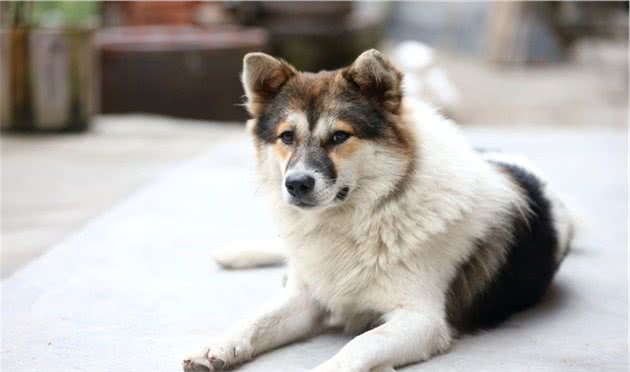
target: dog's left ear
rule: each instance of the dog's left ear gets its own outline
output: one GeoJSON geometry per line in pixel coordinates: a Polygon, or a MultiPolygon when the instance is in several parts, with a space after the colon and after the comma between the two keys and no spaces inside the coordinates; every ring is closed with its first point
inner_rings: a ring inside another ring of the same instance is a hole
{"type": "Polygon", "coordinates": [[[401,82],[403,76],[401,72],[377,50],[372,49],[362,53],[351,66],[342,71],[344,78],[358,87],[362,94],[375,101],[389,111],[393,113],[398,113],[402,97],[401,82]]]}
{"type": "Polygon", "coordinates": [[[277,59],[264,53],[256,52],[245,55],[243,62],[242,82],[247,98],[247,108],[251,115],[257,116],[261,114],[265,107],[275,96],[286,82],[297,73],[294,67],[282,60],[277,59]]]}

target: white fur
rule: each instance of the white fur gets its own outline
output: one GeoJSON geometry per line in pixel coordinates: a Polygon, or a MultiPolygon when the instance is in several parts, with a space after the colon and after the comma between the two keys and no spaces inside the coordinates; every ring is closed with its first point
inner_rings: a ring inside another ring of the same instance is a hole
{"type": "MultiPolygon", "coordinates": [[[[361,161],[349,161],[351,192],[341,206],[304,211],[287,205],[283,200],[281,191],[282,171],[270,153],[262,153],[260,169],[287,248],[288,282],[283,297],[260,316],[227,336],[226,342],[210,345],[208,356],[222,358],[231,366],[258,353],[317,331],[321,325],[334,319],[352,329],[360,329],[370,322],[382,320],[382,324],[356,337],[330,360],[316,368],[315,372],[385,371],[397,366],[426,359],[449,348],[452,335],[445,314],[446,294],[460,264],[468,258],[474,248],[473,243],[502,221],[509,221],[514,209],[526,214],[526,203],[517,187],[471,148],[455,126],[424,105],[407,101],[404,106],[409,110],[406,117],[417,143],[415,169],[404,191],[384,202],[382,196],[392,192],[405,173],[400,154],[377,144],[364,144],[355,156],[361,161]],[[226,343],[232,349],[245,350],[241,353],[224,353],[226,343]],[[314,320],[329,315],[319,323],[314,320]],[[379,314],[378,320],[369,314],[379,314]]],[[[568,212],[557,206],[553,211],[567,230],[570,225],[568,212]]],[[[250,253],[248,259],[228,266],[254,266],[258,259],[250,253]]],[[[226,264],[225,255],[219,261],[226,264]]]]}

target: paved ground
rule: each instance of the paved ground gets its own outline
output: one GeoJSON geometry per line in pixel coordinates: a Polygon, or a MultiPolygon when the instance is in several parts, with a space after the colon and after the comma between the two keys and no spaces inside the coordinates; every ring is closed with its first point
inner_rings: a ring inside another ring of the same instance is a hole
{"type": "MultiPolygon", "coordinates": [[[[211,153],[165,172],[137,192],[21,270],[2,282],[2,370],[6,372],[37,371],[56,372],[79,371],[178,371],[181,355],[201,344],[269,299],[280,287],[282,268],[233,272],[221,271],[209,261],[210,250],[220,242],[234,238],[268,238],[271,224],[265,205],[257,202],[252,165],[252,150],[244,137],[214,148],[211,153]]],[[[555,186],[581,202],[593,229],[565,261],[547,297],[539,307],[516,316],[499,329],[460,340],[449,353],[423,364],[411,366],[404,371],[559,371],[626,371],[628,367],[628,323],[627,136],[624,130],[518,130],[476,129],[467,131],[475,144],[526,154],[548,173],[555,186]]],[[[241,371],[306,371],[333,355],[349,338],[343,336],[327,335],[272,352],[243,367],[241,371]]]]}
{"type": "Polygon", "coordinates": [[[439,63],[446,68],[461,96],[459,103],[454,113],[458,122],[477,126],[520,127],[532,129],[552,127],[556,128],[613,127],[621,129],[627,128],[628,120],[628,50],[627,46],[612,53],[614,58],[609,64],[595,63],[579,63],[538,66],[530,66],[523,68],[504,66],[500,67],[446,55],[438,59],[439,63]]]}
{"type": "Polygon", "coordinates": [[[123,117],[109,116],[97,119],[92,130],[82,135],[44,135],[40,136],[7,134],[2,135],[1,169],[2,181],[2,243],[1,268],[2,278],[6,278],[27,262],[38,256],[91,219],[118,202],[140,186],[175,164],[205,151],[212,146],[242,131],[242,126],[235,124],[216,124],[144,115],[128,115],[123,117]]]}

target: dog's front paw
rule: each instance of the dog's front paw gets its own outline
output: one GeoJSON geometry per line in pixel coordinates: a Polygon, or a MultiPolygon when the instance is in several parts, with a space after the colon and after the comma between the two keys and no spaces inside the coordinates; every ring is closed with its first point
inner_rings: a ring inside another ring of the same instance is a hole
{"type": "Polygon", "coordinates": [[[183,360],[182,365],[184,372],[202,372],[215,371],[216,369],[210,364],[210,360],[205,356],[199,355],[197,356],[190,356],[183,360]]]}
{"type": "Polygon", "coordinates": [[[219,343],[214,346],[207,347],[202,352],[193,354],[185,359],[182,363],[184,372],[198,372],[221,371],[239,364],[251,358],[250,348],[240,344],[227,342],[228,343],[219,343]]]}
{"type": "Polygon", "coordinates": [[[182,362],[182,367],[184,372],[205,372],[210,371],[210,366],[209,362],[205,357],[201,356],[187,356],[182,362]]]}
{"type": "Polygon", "coordinates": [[[190,356],[184,359],[182,363],[183,370],[186,372],[197,372],[220,371],[225,368],[225,361],[219,358],[213,358],[209,356],[209,351],[190,356]]]}

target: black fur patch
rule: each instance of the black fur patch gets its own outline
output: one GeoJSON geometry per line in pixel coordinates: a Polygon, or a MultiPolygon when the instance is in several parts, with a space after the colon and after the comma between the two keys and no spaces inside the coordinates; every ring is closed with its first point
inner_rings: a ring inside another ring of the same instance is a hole
{"type": "MultiPolygon", "coordinates": [[[[505,320],[512,314],[537,303],[545,293],[550,284],[558,265],[556,261],[556,253],[559,248],[557,235],[552,218],[551,203],[543,194],[541,181],[532,174],[520,167],[492,161],[499,169],[511,177],[514,182],[519,185],[528,199],[531,212],[526,220],[516,216],[513,222],[513,239],[508,244],[506,260],[498,269],[490,283],[474,297],[471,304],[464,310],[458,323],[454,325],[461,330],[470,330],[491,327],[505,320]]],[[[480,246],[490,243],[478,242],[480,246]]]]}
{"type": "Polygon", "coordinates": [[[286,92],[281,91],[272,101],[272,103],[266,106],[254,129],[254,134],[261,140],[266,143],[271,144],[277,140],[276,133],[276,128],[286,116],[286,108],[290,102],[290,98],[286,92]]]}
{"type": "Polygon", "coordinates": [[[310,143],[305,146],[301,147],[292,155],[287,164],[287,170],[293,167],[297,162],[302,161],[310,168],[316,170],[320,173],[327,179],[332,182],[335,182],[337,175],[336,169],[334,164],[324,149],[317,144],[313,143],[310,143]]]}
{"type": "Polygon", "coordinates": [[[309,127],[309,131],[313,131],[319,119],[321,112],[321,105],[317,101],[318,97],[312,96],[308,98],[308,103],[306,109],[306,114],[309,127]]]}
{"type": "Polygon", "coordinates": [[[324,175],[327,179],[333,182],[336,180],[337,174],[334,164],[324,149],[320,147],[316,149],[318,150],[309,151],[306,156],[305,161],[306,165],[310,168],[318,171],[324,175]]]}
{"type": "Polygon", "coordinates": [[[387,120],[383,109],[375,106],[367,99],[355,88],[351,86],[347,86],[339,95],[340,102],[337,114],[337,118],[345,121],[352,125],[355,136],[366,139],[373,139],[383,136],[387,124],[387,120]]]}

